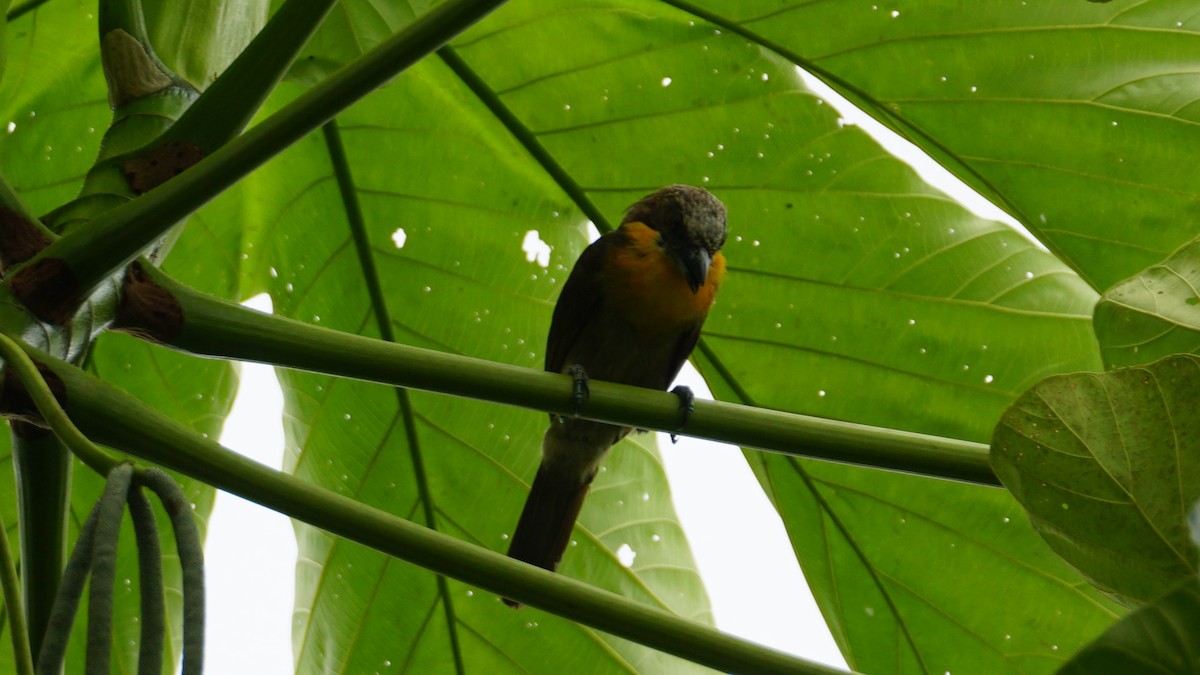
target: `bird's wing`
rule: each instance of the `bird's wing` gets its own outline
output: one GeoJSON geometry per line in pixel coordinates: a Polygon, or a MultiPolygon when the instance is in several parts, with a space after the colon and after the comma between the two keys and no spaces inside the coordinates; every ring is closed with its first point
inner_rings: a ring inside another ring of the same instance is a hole
{"type": "Polygon", "coordinates": [[[703,319],[690,327],[680,335],[671,358],[668,364],[669,369],[665,374],[665,378],[659,388],[665,390],[669,388],[698,342],[703,324],[703,319]]]}
{"type": "Polygon", "coordinates": [[[586,329],[597,316],[603,297],[598,277],[608,251],[617,244],[615,232],[606,235],[589,245],[581,255],[564,285],[552,316],[552,321],[547,341],[545,360],[545,369],[550,372],[561,373],[566,366],[566,359],[586,329]]]}

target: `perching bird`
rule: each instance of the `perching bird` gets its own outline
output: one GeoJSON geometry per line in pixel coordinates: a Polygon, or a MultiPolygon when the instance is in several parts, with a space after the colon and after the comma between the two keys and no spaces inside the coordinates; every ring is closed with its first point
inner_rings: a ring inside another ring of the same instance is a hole
{"type": "MultiPolygon", "coordinates": [[[[573,375],[581,389],[589,378],[666,391],[694,348],[725,271],[725,262],[720,250],[726,239],[726,211],[721,202],[704,189],[683,185],[669,185],[632,204],[619,228],[599,238],[582,253],[564,286],[554,310],[547,343],[545,370],[573,375]]],[[[543,439],[543,457],[509,547],[509,556],[554,572],[565,550],[588,488],[609,448],[631,432],[631,428],[554,415],[543,439]]]]}

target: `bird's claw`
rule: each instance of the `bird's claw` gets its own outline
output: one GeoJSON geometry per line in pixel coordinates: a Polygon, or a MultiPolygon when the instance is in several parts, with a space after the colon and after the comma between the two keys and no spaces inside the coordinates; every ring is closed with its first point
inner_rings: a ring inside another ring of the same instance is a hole
{"type": "Polygon", "coordinates": [[[588,383],[589,379],[585,369],[580,364],[573,364],[567,369],[566,374],[572,377],[573,381],[572,398],[574,405],[574,416],[578,417],[583,405],[590,396],[590,392],[588,383]]]}
{"type": "Polygon", "coordinates": [[[695,398],[694,394],[690,388],[683,385],[678,385],[669,392],[680,399],[681,421],[675,432],[670,434],[672,444],[677,443],[677,434],[683,431],[695,409],[695,398]]]}

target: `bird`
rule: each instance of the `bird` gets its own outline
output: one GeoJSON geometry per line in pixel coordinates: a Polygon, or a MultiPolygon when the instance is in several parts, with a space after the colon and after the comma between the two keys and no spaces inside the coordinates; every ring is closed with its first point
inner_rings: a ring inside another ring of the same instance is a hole
{"type": "MultiPolygon", "coordinates": [[[[586,398],[588,378],[666,391],[698,342],[702,327],[725,274],[725,260],[721,250],[727,238],[727,212],[723,204],[705,189],[676,183],[661,188],[629,206],[619,227],[595,240],[581,254],[564,285],[553,312],[545,353],[545,370],[574,377],[577,406],[586,398]]],[[[542,444],[542,459],[509,545],[507,556],[554,572],[563,556],[588,489],[609,449],[634,429],[552,413],[542,444]]],[[[691,406],[691,392],[680,386],[675,391],[683,401],[685,422],[691,406]]],[[[507,605],[518,608],[521,604],[504,598],[507,605]]]]}

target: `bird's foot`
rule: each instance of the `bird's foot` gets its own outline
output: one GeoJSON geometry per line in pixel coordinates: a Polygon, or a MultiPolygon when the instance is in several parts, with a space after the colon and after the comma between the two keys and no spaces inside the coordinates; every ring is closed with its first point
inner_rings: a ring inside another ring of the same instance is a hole
{"type": "Polygon", "coordinates": [[[672,443],[677,443],[677,433],[682,432],[694,412],[695,406],[695,398],[694,394],[690,388],[683,385],[678,385],[669,392],[680,399],[681,421],[674,433],[670,434],[672,443]]]}
{"type": "Polygon", "coordinates": [[[572,377],[573,381],[572,398],[574,405],[574,416],[578,417],[583,405],[590,396],[590,392],[588,383],[589,379],[585,369],[580,364],[573,364],[567,369],[566,374],[572,377]]]}

